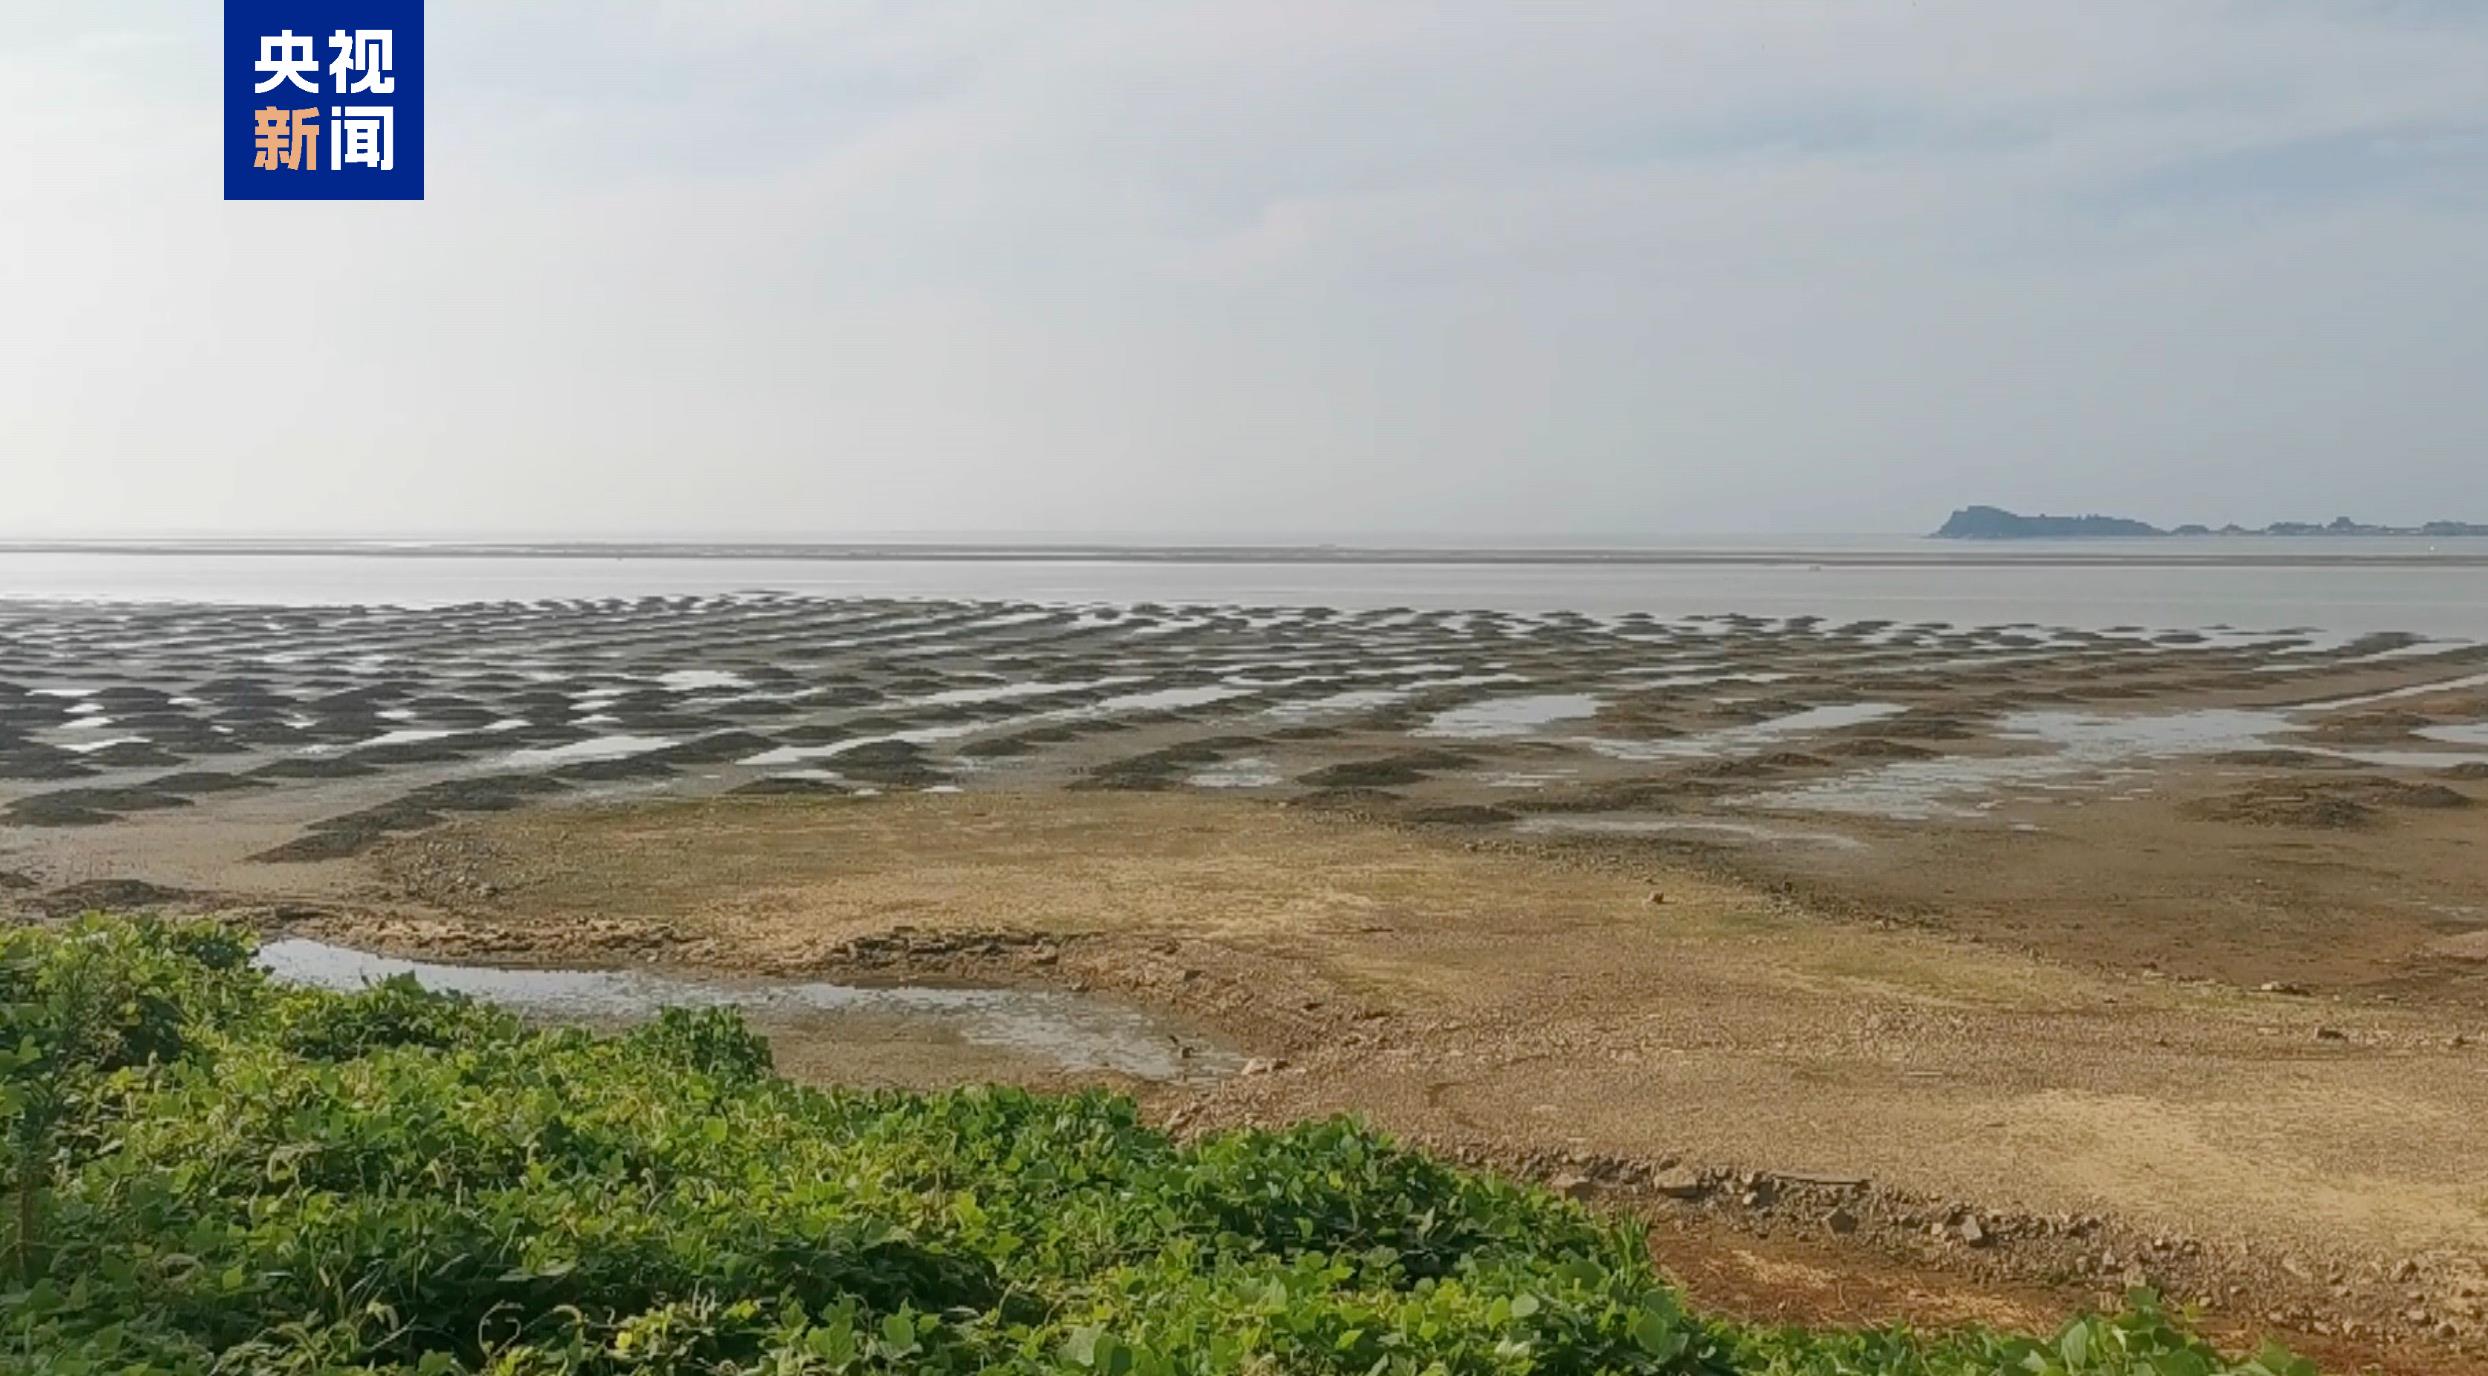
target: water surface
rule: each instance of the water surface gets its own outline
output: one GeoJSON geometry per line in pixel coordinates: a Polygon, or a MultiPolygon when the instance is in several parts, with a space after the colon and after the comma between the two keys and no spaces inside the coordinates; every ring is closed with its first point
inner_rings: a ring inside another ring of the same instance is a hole
{"type": "Polygon", "coordinates": [[[818,981],[704,978],[636,969],[545,969],[399,960],[310,939],[288,938],[263,945],[258,962],[279,980],[349,993],[391,976],[410,975],[426,989],[463,994],[541,1021],[594,1024],[646,1021],[665,1008],[736,1008],[760,1023],[795,1022],[834,1029],[841,1016],[862,1028],[866,1018],[895,1019],[953,1035],[969,1044],[1026,1054],[1069,1073],[1118,1073],[1150,1081],[1189,1081],[1227,1074],[1242,1064],[1236,1053],[1139,1010],[1088,996],[1049,991],[911,986],[871,987],[818,981]]]}
{"type": "Polygon", "coordinates": [[[722,546],[700,557],[406,553],[71,552],[0,550],[0,596],[297,605],[446,603],[775,590],[830,596],[906,596],[1129,605],[1137,602],[1616,613],[1801,615],[1982,625],[2316,628],[2342,635],[2395,629],[2468,640],[2488,639],[2488,540],[2300,539],[1954,542],[1886,537],[1778,537],[1694,542],[1627,552],[1634,562],[1343,562],[1316,558],[1096,557],[754,558],[722,546]],[[2410,563],[2343,562],[2398,557],[2410,563]]]}

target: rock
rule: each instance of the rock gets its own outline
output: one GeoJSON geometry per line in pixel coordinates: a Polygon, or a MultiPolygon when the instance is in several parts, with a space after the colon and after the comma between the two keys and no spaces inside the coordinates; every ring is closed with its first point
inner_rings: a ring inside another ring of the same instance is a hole
{"type": "Polygon", "coordinates": [[[1954,1231],[1964,1244],[1975,1247],[1984,1245],[1989,1239],[1989,1235],[1975,1215],[1964,1217],[1954,1231]]]}
{"type": "Polygon", "coordinates": [[[1650,1180],[1651,1189],[1663,1196],[1678,1199],[1696,1198],[1706,1193],[1707,1187],[1700,1175],[1685,1166],[1663,1168],[1653,1171],[1650,1180]]]}
{"type": "Polygon", "coordinates": [[[2314,1030],[2314,1039],[2321,1041],[2342,1041],[2347,1039],[2347,1034],[2341,1029],[2325,1025],[2319,1025],[2314,1030]]]}
{"type": "Polygon", "coordinates": [[[1661,891],[1654,890],[1648,895],[1647,903],[1652,906],[1663,905],[1666,901],[1666,895],[1661,891]]]}
{"type": "Polygon", "coordinates": [[[1854,1214],[1844,1208],[1836,1208],[1826,1216],[1825,1225],[1832,1233],[1842,1235],[1853,1233],[1858,1228],[1858,1221],[1854,1214]]]}
{"type": "Polygon", "coordinates": [[[1594,1182],[1587,1176],[1573,1172],[1564,1172],[1551,1177],[1547,1183],[1550,1190],[1569,1199],[1580,1200],[1590,1197],[1595,1191],[1594,1182]]]}
{"type": "Polygon", "coordinates": [[[2308,996],[2309,990],[2304,986],[2293,983],[2277,981],[2268,981],[2258,986],[2257,991],[2262,993],[2298,997],[2308,996]]]}
{"type": "Polygon", "coordinates": [[[1271,1074],[1287,1068],[1288,1063],[1282,1059],[1268,1058],[1255,1058],[1246,1060],[1239,1073],[1246,1076],[1255,1076],[1271,1074]]]}

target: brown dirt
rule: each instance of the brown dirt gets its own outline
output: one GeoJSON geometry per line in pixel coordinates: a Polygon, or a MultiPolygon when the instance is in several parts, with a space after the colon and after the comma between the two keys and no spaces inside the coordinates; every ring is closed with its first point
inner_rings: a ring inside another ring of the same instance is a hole
{"type": "Polygon", "coordinates": [[[507,813],[391,844],[378,854],[385,880],[432,917],[332,921],[362,942],[547,962],[648,960],[740,970],[853,972],[1066,984],[1116,991],[1203,1019],[1250,1044],[1270,1064],[1201,1095],[1158,1090],[1150,1101],[1186,1127],[1349,1111],[1445,1149],[1542,1174],[1736,1246],[1695,1248],[1677,1260],[1726,1293],[1783,1294],[1789,1266],[1819,1265],[1907,1311],[1913,1276],[1944,1275],[1957,1296],[2025,1293],[2062,1305],[2146,1279],[2238,1326],[2272,1328],[2411,1371],[2430,1370],[2446,1342],[2480,1342],[2488,1183],[2470,1125],[2488,1120],[2488,1056],[2469,1020],[2441,1009],[2263,995],[2081,966],[1882,923],[1827,919],[1799,901],[1618,848],[1542,846],[1339,821],[1296,809],[1156,794],[984,795],[854,801],[750,799],[507,813]],[[1730,1252],[1812,1238],[1813,1260],[1735,1261],[1730,1252]]]}

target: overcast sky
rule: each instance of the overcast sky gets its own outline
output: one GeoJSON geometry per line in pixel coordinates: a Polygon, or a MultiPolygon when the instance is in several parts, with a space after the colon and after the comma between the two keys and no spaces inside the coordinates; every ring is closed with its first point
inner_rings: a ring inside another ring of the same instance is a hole
{"type": "Polygon", "coordinates": [[[223,203],[216,3],[206,0],[0,4],[0,531],[16,534],[1157,532],[1180,535],[1922,531],[1966,501],[2183,520],[2488,518],[2488,5],[2472,0],[1569,0],[1402,4],[1399,0],[888,0],[430,0],[429,200],[412,204],[223,203]]]}

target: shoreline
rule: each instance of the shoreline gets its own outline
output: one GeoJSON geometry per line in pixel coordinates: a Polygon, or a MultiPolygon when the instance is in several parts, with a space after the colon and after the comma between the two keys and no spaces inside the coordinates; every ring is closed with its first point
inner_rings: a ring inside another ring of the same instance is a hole
{"type": "Polygon", "coordinates": [[[2162,536],[2133,543],[2158,545],[2190,541],[2234,546],[2244,541],[2287,541],[2325,549],[2168,551],[2159,549],[2082,550],[2062,548],[2082,541],[1943,541],[1923,536],[1927,549],[1862,549],[1834,544],[1709,548],[1695,546],[1195,545],[932,542],[552,542],[321,540],[0,540],[0,555],[76,555],[158,557],[601,560],[745,560],[765,562],[1094,563],[1148,565],[1369,565],[1423,567],[1784,567],[1861,568],[2128,567],[2133,568],[2488,567],[2488,537],[2162,536]],[[2339,545],[2368,538],[2448,546],[2420,551],[2354,551],[2339,545]]]}

